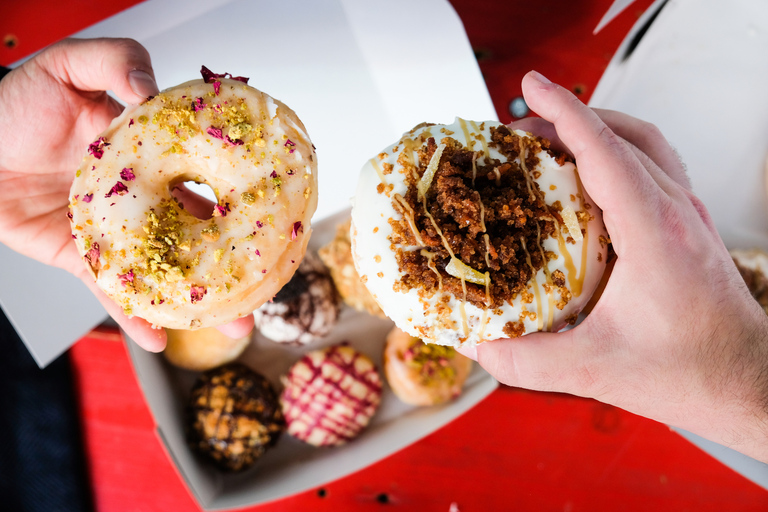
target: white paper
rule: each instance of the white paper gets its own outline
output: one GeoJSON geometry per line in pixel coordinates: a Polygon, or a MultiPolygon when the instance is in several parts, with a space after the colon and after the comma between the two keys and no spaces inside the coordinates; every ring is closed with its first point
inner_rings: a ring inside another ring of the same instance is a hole
{"type": "MultiPolygon", "coordinates": [[[[749,0],[733,0],[726,5],[718,0],[670,0],[662,10],[629,59],[623,60],[628,43],[634,34],[663,2],[656,2],[638,23],[617,53],[592,96],[591,105],[625,112],[656,124],[679,152],[688,168],[694,191],[705,204],[728,248],[768,248],[768,200],[765,181],[765,164],[768,153],[768,3],[749,0]]],[[[735,470],[768,489],[768,466],[734,451],[685,432],[680,432],[688,439],[735,470]]]]}
{"type": "MultiPolygon", "coordinates": [[[[77,37],[133,37],[149,50],[160,89],[198,77],[201,64],[217,72],[227,72],[250,77],[250,84],[280,99],[298,113],[317,149],[319,172],[319,200],[316,221],[347,207],[362,164],[419,122],[451,123],[456,115],[478,120],[496,119],[496,114],[460,21],[446,0],[376,2],[372,0],[197,0],[189,1],[149,0],[79,33],[77,37]]],[[[105,316],[83,285],[56,276],[41,278],[42,265],[31,262],[20,267],[0,264],[0,302],[42,367],[70,345],[105,316]],[[20,292],[34,298],[35,305],[13,305],[20,292]],[[68,305],[48,297],[72,297],[68,305]]]]}

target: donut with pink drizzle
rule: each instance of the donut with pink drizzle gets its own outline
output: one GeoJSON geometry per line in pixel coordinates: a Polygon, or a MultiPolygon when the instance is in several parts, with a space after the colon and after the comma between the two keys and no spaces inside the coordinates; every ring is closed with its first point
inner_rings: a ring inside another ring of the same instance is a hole
{"type": "Polygon", "coordinates": [[[317,175],[315,150],[298,116],[284,104],[247,85],[247,78],[217,75],[203,67],[203,77],[166,90],[138,106],[127,108],[89,147],[71,188],[69,213],[74,241],[97,285],[129,315],[140,316],[155,325],[175,329],[196,329],[220,325],[251,313],[289,281],[303,257],[310,234],[310,219],[316,208],[317,175]],[[173,195],[174,188],[187,181],[210,185],[218,201],[201,218],[173,195]]]}
{"type": "Polygon", "coordinates": [[[306,353],[302,359],[293,365],[283,380],[285,388],[281,396],[281,402],[289,434],[309,444],[316,446],[334,446],[343,444],[355,438],[368,424],[380,404],[382,389],[382,381],[374,363],[366,356],[347,345],[338,345],[306,353]]]}

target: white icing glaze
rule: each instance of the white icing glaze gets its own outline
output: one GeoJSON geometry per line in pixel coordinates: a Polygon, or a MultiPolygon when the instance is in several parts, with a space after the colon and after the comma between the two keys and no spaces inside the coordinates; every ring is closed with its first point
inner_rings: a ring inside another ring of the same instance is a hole
{"type": "MultiPolygon", "coordinates": [[[[428,342],[456,346],[507,337],[503,330],[507,323],[522,321],[525,333],[560,330],[583,309],[599,282],[605,268],[607,236],[601,214],[582,187],[575,167],[571,162],[560,166],[551,155],[541,150],[537,155],[540,161],[536,169],[541,174],[535,179],[531,168],[530,179],[538,184],[539,192],[549,206],[558,201],[564,206],[569,205],[577,212],[588,210],[592,220],[579,222],[584,233],[583,240],[567,244],[568,233],[565,226],[560,226],[561,236],[542,239],[539,247],[527,248],[529,252],[541,250],[557,255],[528,282],[529,303],[525,303],[522,293],[495,310],[482,309],[441,289],[428,298],[415,289],[404,291],[395,289],[403,274],[399,268],[390,238],[392,231],[389,219],[402,220],[402,215],[393,207],[393,199],[397,193],[404,197],[407,191],[404,168],[397,160],[404,154],[411,161],[419,162],[415,152],[432,136],[438,144],[444,137],[449,136],[477,153],[477,166],[498,158],[503,163],[507,158],[488,144],[491,139],[491,127],[501,126],[495,122],[476,123],[458,119],[451,125],[420,126],[405,134],[399,141],[383,150],[384,158],[374,157],[365,164],[360,175],[352,211],[352,251],[356,267],[367,287],[387,315],[403,330],[428,342]],[[548,277],[557,270],[562,271],[566,278],[566,288],[574,295],[562,310],[555,307],[561,296],[548,284],[548,277]],[[391,173],[383,174],[384,163],[394,166],[391,173]],[[385,190],[391,188],[389,194],[376,189],[383,183],[385,190]]],[[[400,247],[405,250],[420,250],[419,247],[400,247]]],[[[526,136],[524,132],[516,131],[517,135],[526,136]]]]}
{"type": "Polygon", "coordinates": [[[246,315],[272,297],[291,276],[302,260],[311,231],[309,222],[316,207],[317,176],[315,150],[301,122],[289,107],[240,81],[221,79],[218,95],[213,84],[195,80],[167,90],[142,105],[126,109],[101,136],[109,145],[104,146],[101,159],[90,153],[83,160],[71,190],[70,200],[74,240],[100,287],[129,314],[139,316],[159,326],[186,330],[219,325],[246,315]],[[185,180],[209,184],[216,194],[221,215],[205,220],[198,219],[174,202],[170,188],[185,180]],[[147,230],[163,238],[164,231],[153,230],[149,215],[152,211],[162,218],[172,204],[181,225],[170,237],[165,258],[168,268],[153,272],[147,230]],[[88,255],[96,243],[99,247],[99,265],[88,265],[88,255]],[[109,195],[116,183],[123,183],[128,192],[109,195]],[[215,223],[219,236],[203,234],[215,223]],[[135,175],[135,180],[120,175],[126,167],[135,175]],[[191,105],[197,101],[206,106],[195,111],[191,105]],[[175,280],[180,269],[184,279],[175,280]],[[82,200],[90,194],[90,203],[82,200]]]}

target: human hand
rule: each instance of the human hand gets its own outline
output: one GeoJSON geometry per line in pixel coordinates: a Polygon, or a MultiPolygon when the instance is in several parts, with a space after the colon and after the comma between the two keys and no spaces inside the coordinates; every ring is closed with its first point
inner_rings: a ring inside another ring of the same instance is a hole
{"type": "MultiPolygon", "coordinates": [[[[137,317],[127,318],[119,306],[98,289],[76,249],[67,217],[68,197],[74,174],[88,146],[124,108],[104,91],[111,90],[127,104],[137,104],[158,92],[148,52],[138,42],[128,39],[105,39],[83,40],[69,39],[53,45],[9,73],[0,83],[0,139],[4,142],[0,155],[0,241],[15,250],[44,263],[67,270],[84,281],[109,313],[130,337],[146,350],[159,351],[165,347],[166,338],[164,329],[153,329],[149,323],[137,317]]],[[[222,332],[233,337],[244,337],[253,327],[253,317],[247,317],[221,327],[222,332]]]]}
{"type": "Polygon", "coordinates": [[[768,317],[747,290],[704,205],[692,194],[684,168],[674,151],[655,126],[616,112],[591,110],[563,88],[532,72],[523,79],[523,91],[529,107],[543,118],[516,126],[554,139],[554,143],[568,149],[575,158],[583,184],[602,212],[617,258],[606,287],[590,314],[576,328],[560,333],[535,333],[512,340],[497,340],[461,350],[505,384],[537,390],[564,392],[595,399],[698,434],[768,463],[768,317]]]}

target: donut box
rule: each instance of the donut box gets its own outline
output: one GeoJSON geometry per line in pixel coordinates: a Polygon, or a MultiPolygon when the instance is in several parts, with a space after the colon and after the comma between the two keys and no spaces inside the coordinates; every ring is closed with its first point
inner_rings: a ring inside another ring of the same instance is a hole
{"type": "MultiPolygon", "coordinates": [[[[445,425],[478,403],[497,387],[498,383],[475,363],[458,399],[433,407],[419,407],[405,404],[395,396],[388,384],[384,383],[380,406],[369,424],[358,437],[343,446],[316,448],[285,434],[252,468],[237,474],[223,473],[194,454],[188,446],[185,435],[184,410],[193,384],[199,373],[179,369],[168,363],[162,355],[145,352],[133,343],[128,343],[129,351],[139,381],[156,422],[158,436],[191,492],[205,510],[227,509],[274,500],[323,485],[367,466],[403,448],[445,425]]],[[[238,360],[266,377],[278,390],[282,390],[281,378],[302,355],[310,351],[344,342],[372,359],[383,379],[382,355],[386,336],[393,326],[391,321],[342,306],[340,318],[330,334],[317,341],[299,347],[276,343],[255,331],[250,345],[238,360]]],[[[313,233],[307,251],[314,252],[334,238],[337,226],[348,219],[350,211],[344,210],[313,225],[313,233]]]]}

